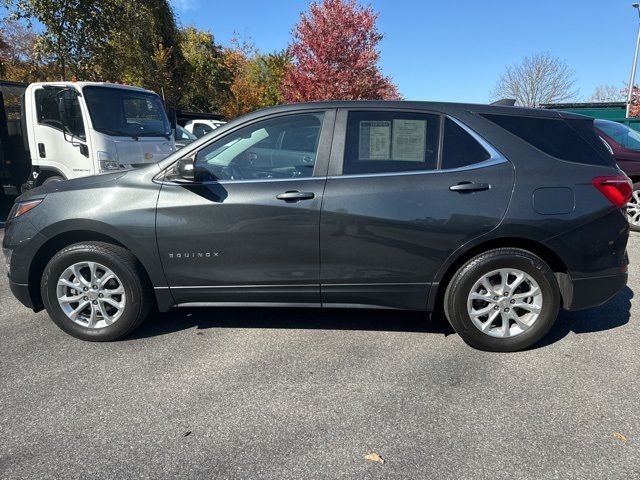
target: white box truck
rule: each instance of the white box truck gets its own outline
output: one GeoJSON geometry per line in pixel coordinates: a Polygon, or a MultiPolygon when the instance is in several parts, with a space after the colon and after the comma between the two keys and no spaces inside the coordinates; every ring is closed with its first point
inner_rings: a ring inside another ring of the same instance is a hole
{"type": "MultiPolygon", "coordinates": [[[[5,99],[0,114],[0,133],[1,149],[0,181],[4,195],[15,195],[20,191],[51,182],[131,168],[158,161],[175,151],[174,128],[168,118],[161,98],[154,92],[131,86],[97,82],[42,82],[23,86],[23,93],[5,110],[5,99]]],[[[20,84],[1,82],[0,87],[19,88],[20,84]]]]}

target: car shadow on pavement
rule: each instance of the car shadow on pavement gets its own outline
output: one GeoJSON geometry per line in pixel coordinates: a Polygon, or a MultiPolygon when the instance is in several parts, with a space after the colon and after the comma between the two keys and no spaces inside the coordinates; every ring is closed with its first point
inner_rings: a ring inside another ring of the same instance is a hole
{"type": "MultiPolygon", "coordinates": [[[[126,339],[139,339],[169,334],[192,328],[199,330],[215,328],[250,328],[352,330],[429,333],[446,336],[455,333],[443,315],[433,315],[431,322],[424,313],[392,310],[366,309],[267,308],[251,307],[219,308],[178,308],[166,313],[156,313],[140,328],[126,339]]],[[[630,287],[626,287],[612,299],[602,306],[582,311],[570,312],[562,311],[554,326],[544,339],[531,348],[536,349],[557,342],[572,332],[576,334],[590,333],[617,328],[628,323],[630,318],[631,299],[634,295],[630,287]]]]}
{"type": "Polygon", "coordinates": [[[559,341],[571,332],[578,334],[600,332],[620,327],[628,323],[630,319],[631,300],[634,296],[634,292],[626,285],[616,296],[603,305],[593,308],[585,310],[571,312],[565,311],[561,312],[556,322],[550,331],[542,340],[532,347],[533,349],[543,347],[559,341]]]}
{"type": "Polygon", "coordinates": [[[446,320],[437,316],[430,322],[426,313],[395,310],[367,309],[343,309],[239,307],[231,308],[178,308],[166,313],[156,313],[139,329],[127,338],[132,339],[158,336],[196,327],[199,330],[215,328],[250,328],[352,330],[383,331],[395,331],[429,333],[448,335],[454,332],[446,320]]]}

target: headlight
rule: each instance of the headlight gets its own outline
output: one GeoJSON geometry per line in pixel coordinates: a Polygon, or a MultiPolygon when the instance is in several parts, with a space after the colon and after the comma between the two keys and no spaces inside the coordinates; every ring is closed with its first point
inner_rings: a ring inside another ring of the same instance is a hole
{"type": "Polygon", "coordinates": [[[102,172],[107,171],[119,170],[120,166],[117,161],[111,160],[100,160],[100,169],[102,172]]]}
{"type": "Polygon", "coordinates": [[[15,203],[8,217],[8,221],[9,220],[16,218],[28,212],[39,205],[42,201],[42,199],[34,200],[23,202],[15,203]]]}

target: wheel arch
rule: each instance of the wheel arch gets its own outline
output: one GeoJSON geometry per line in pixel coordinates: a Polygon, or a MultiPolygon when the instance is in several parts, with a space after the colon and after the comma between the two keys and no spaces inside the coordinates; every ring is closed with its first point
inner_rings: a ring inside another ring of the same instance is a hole
{"type": "MultiPolygon", "coordinates": [[[[155,286],[157,283],[150,272],[148,261],[143,260],[136,252],[125,243],[106,233],[93,230],[80,229],[76,230],[68,230],[52,236],[44,243],[40,247],[36,252],[30,265],[28,275],[29,292],[33,303],[33,307],[36,312],[44,308],[40,287],[40,282],[45,268],[48,263],[55,254],[64,248],[73,244],[92,241],[97,242],[102,242],[118,246],[127,250],[139,261],[151,285],[155,286]]],[[[168,290],[159,290],[155,290],[159,308],[166,310],[170,307],[173,302],[172,299],[164,298],[164,292],[168,292],[168,290]]]]}
{"type": "Polygon", "coordinates": [[[518,248],[528,251],[541,258],[549,266],[556,276],[562,298],[565,303],[571,298],[572,294],[567,266],[559,255],[550,248],[538,241],[526,238],[512,237],[501,237],[492,239],[473,245],[456,253],[450,257],[446,265],[441,270],[435,280],[437,287],[430,290],[428,301],[427,310],[431,312],[443,305],[444,296],[447,286],[454,275],[462,265],[472,258],[486,251],[498,248],[518,248]]]}

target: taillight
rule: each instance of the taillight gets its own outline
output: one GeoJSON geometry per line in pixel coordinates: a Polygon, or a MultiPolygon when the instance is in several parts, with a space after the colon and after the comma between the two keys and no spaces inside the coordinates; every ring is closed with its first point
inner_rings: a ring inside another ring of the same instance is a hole
{"type": "Polygon", "coordinates": [[[632,195],[633,191],[632,181],[626,176],[620,175],[618,176],[601,176],[593,178],[592,182],[593,186],[597,189],[616,207],[625,207],[632,195]]]}

